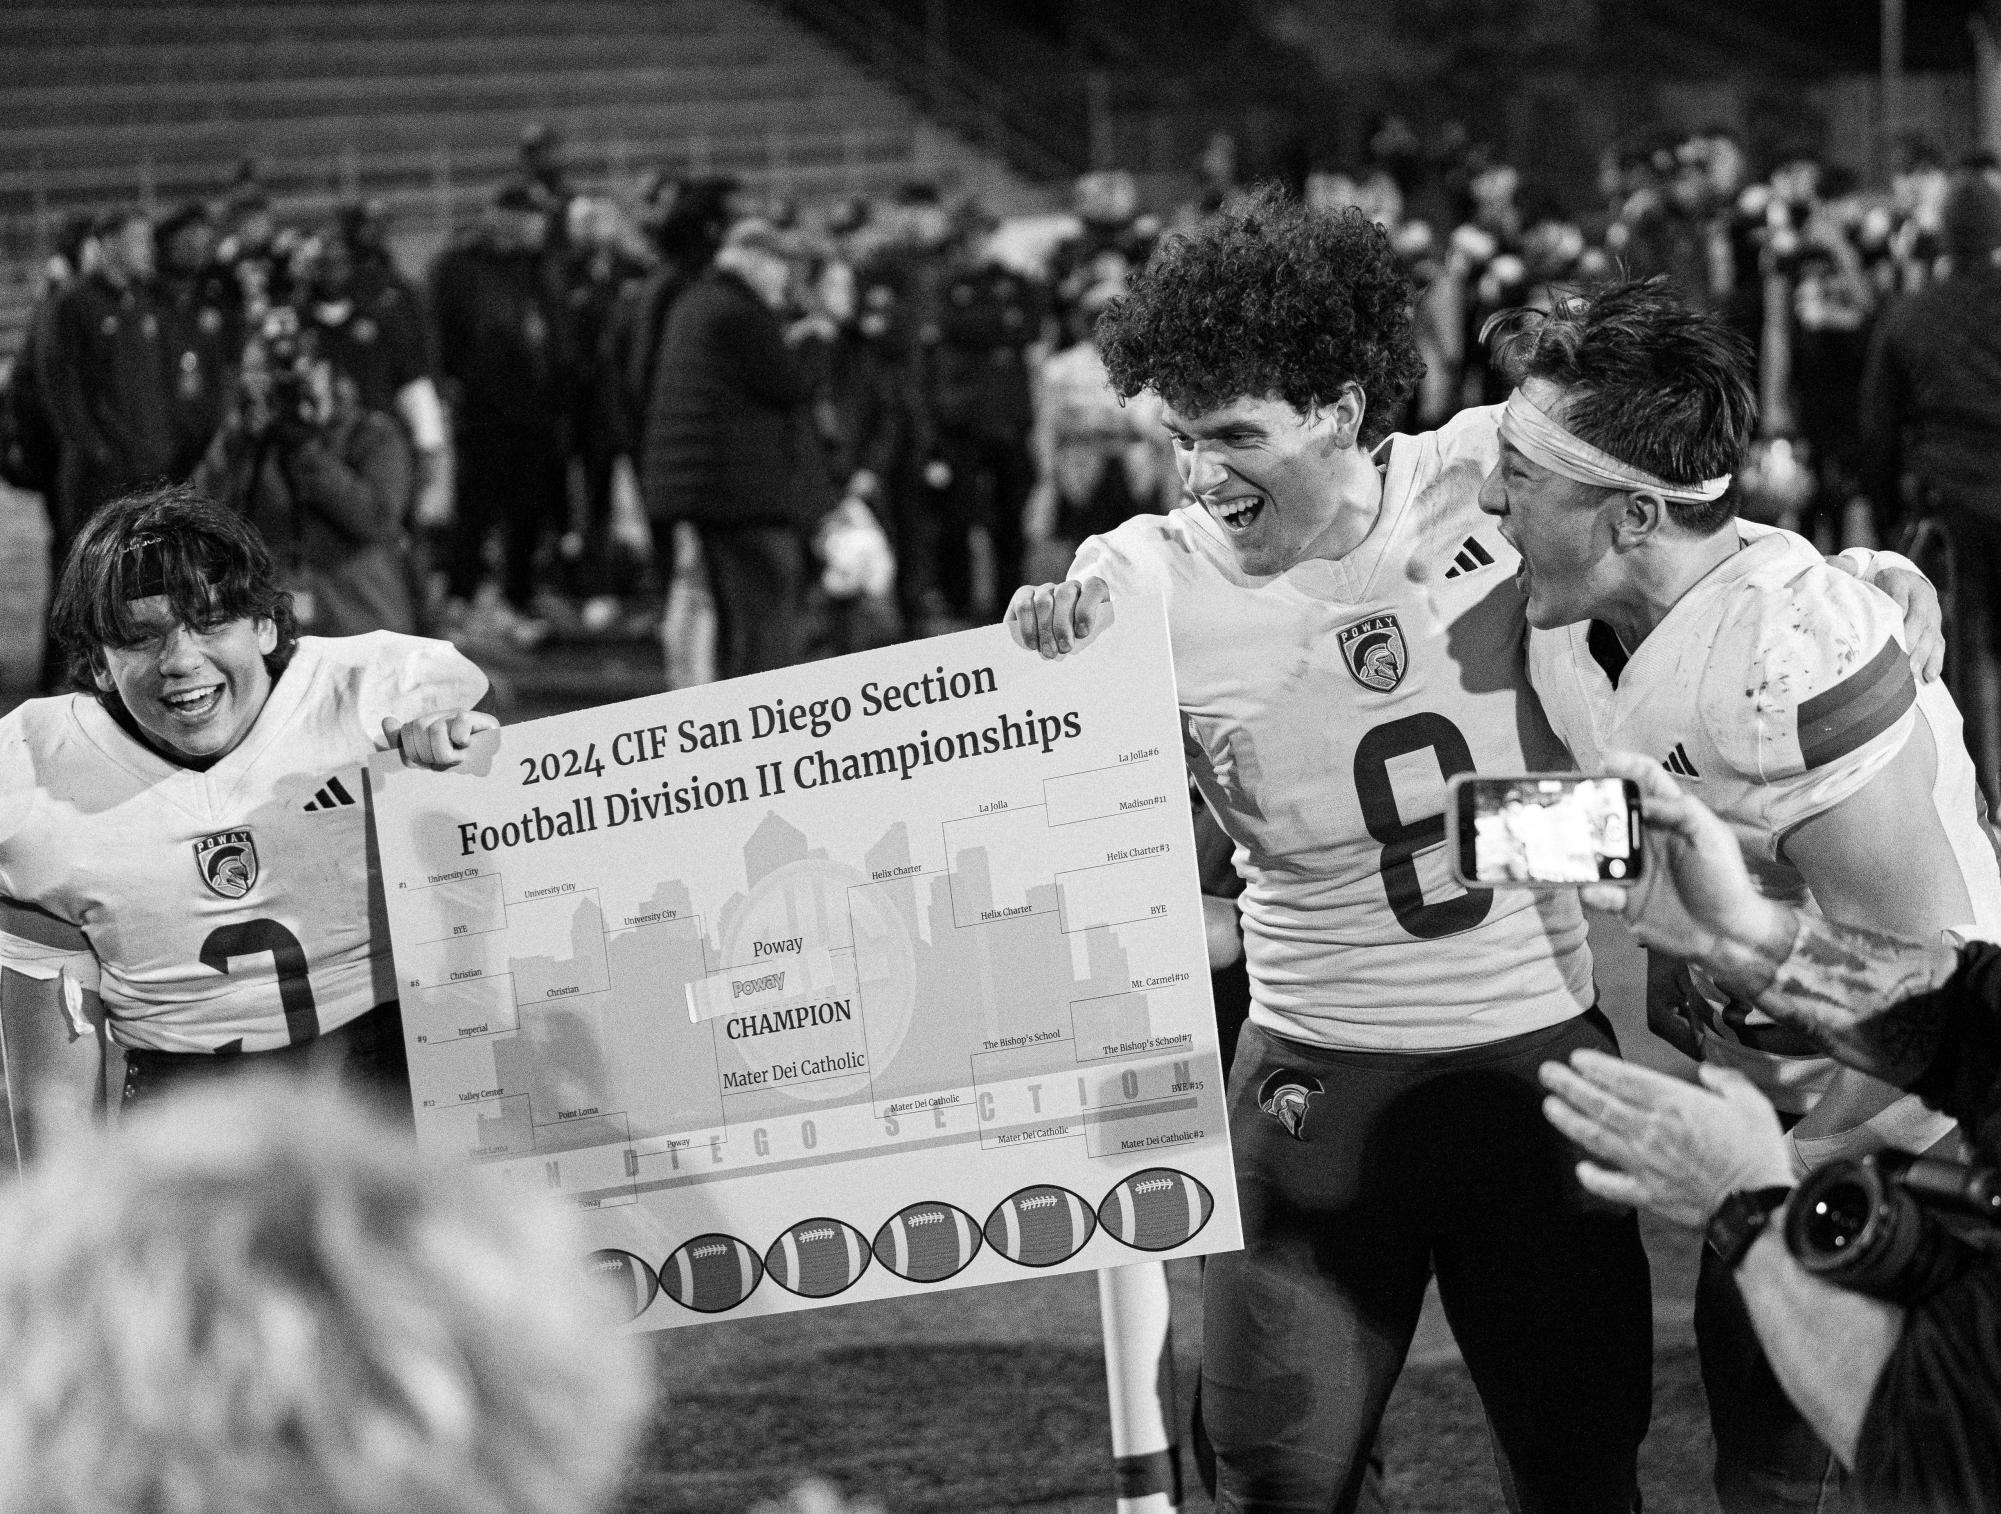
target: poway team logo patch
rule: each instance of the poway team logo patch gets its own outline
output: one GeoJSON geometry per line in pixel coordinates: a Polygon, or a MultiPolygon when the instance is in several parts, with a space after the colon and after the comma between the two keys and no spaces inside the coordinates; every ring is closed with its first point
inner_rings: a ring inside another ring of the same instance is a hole
{"type": "Polygon", "coordinates": [[[1352,674],[1364,687],[1377,692],[1388,692],[1398,687],[1407,668],[1406,646],[1395,614],[1385,613],[1366,618],[1337,632],[1338,643],[1352,674]]]}
{"type": "Polygon", "coordinates": [[[259,875],[259,861],[252,833],[246,828],[214,833],[195,842],[193,848],[196,864],[205,885],[214,893],[224,898],[241,899],[252,889],[259,875]]]}
{"type": "Polygon", "coordinates": [[[1295,1140],[1306,1141],[1303,1131],[1311,1097],[1324,1093],[1323,1084],[1313,1075],[1282,1067],[1270,1074],[1261,1086],[1259,1094],[1260,1108],[1273,1117],[1295,1140]]]}

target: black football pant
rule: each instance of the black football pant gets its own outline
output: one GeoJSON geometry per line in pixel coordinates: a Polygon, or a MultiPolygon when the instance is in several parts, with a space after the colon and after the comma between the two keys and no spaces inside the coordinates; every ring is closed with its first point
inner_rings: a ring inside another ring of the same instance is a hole
{"type": "Polygon", "coordinates": [[[1573,1177],[1578,1153],[1543,1120],[1537,1068],[1582,1046],[1617,1054],[1609,1023],[1596,1010],[1557,1026],[1474,1048],[1431,1054],[1336,1052],[1286,1040],[1250,1022],[1242,1030],[1228,1087],[1246,1250],[1210,1258],[1205,1273],[1202,1415],[1218,1459],[1218,1511],[1351,1510],[1363,1483],[1367,1454],[1409,1347],[1431,1275],[1484,1406],[1511,1507],[1525,1513],[1626,1514],[1637,1502],[1637,1452],[1651,1413],[1650,1274],[1635,1215],[1587,1196],[1573,1177]],[[1294,1134],[1280,1116],[1304,1111],[1294,1134]]]}
{"type": "Polygon", "coordinates": [[[398,1002],[393,1001],[377,1006],[345,1024],[312,1039],[264,1052],[211,1054],[166,1052],[127,1048],[121,1106],[127,1109],[246,1076],[264,1074],[322,1080],[369,1104],[378,1115],[406,1127],[414,1124],[405,1041],[398,1002]]]}

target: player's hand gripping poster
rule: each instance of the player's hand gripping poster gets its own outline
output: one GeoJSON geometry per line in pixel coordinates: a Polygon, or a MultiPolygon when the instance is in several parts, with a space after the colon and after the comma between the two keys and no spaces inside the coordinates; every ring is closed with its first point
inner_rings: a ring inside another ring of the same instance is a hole
{"type": "Polygon", "coordinates": [[[1046,662],[994,627],[514,726],[481,738],[463,767],[439,774],[378,757],[371,777],[420,1144],[580,1206],[594,1247],[585,1269],[646,1329],[1237,1248],[1241,1244],[1165,618],[1158,601],[1132,600],[1086,649],[1046,662]]]}

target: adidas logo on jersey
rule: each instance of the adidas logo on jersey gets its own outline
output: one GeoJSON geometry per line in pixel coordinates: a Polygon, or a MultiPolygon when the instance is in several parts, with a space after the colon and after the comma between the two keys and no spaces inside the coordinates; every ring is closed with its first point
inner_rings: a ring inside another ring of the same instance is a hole
{"type": "Polygon", "coordinates": [[[336,808],[352,806],[357,802],[336,776],[330,778],[316,792],[313,799],[303,806],[303,810],[309,813],[336,808]]]}
{"type": "Polygon", "coordinates": [[[1449,579],[1492,565],[1495,560],[1489,551],[1474,537],[1467,537],[1444,576],[1449,579]]]}
{"type": "Polygon", "coordinates": [[[1665,759],[1663,764],[1669,772],[1677,776],[1692,779],[1699,779],[1700,775],[1689,758],[1682,744],[1677,743],[1665,759]]]}

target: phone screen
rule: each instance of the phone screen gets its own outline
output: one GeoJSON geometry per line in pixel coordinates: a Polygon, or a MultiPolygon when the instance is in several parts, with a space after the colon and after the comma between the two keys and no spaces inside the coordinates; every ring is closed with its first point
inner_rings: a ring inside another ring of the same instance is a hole
{"type": "Polygon", "coordinates": [[[1469,884],[1573,886],[1600,881],[1633,882],[1641,872],[1640,819],[1637,786],[1619,778],[1570,775],[1524,775],[1516,777],[1466,777],[1455,781],[1456,861],[1459,876],[1469,884]]]}

